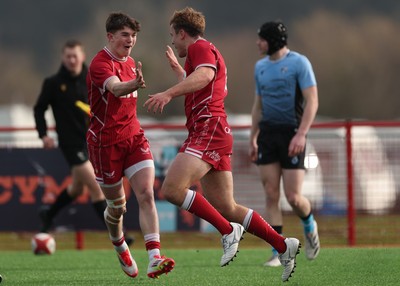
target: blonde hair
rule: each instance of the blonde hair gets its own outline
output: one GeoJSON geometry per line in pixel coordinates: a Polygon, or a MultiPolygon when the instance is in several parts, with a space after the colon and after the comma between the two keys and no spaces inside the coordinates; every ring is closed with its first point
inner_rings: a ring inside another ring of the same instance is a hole
{"type": "Polygon", "coordinates": [[[187,7],[179,11],[175,11],[170,21],[170,25],[172,25],[176,33],[181,29],[182,29],[192,37],[199,36],[203,36],[205,31],[206,23],[204,15],[200,12],[197,11],[190,7],[187,7]]]}

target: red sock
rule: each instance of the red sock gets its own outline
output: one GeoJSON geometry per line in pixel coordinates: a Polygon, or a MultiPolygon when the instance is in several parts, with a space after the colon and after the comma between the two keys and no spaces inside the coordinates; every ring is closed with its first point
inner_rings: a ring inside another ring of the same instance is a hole
{"type": "Polygon", "coordinates": [[[112,241],[112,243],[113,245],[118,247],[122,245],[123,244],[125,240],[124,236],[122,236],[119,240],[115,241],[112,241]]]}
{"type": "Polygon", "coordinates": [[[160,242],[156,241],[149,241],[145,243],[146,249],[147,251],[153,249],[161,249],[161,247],[160,242]]]}
{"type": "Polygon", "coordinates": [[[201,218],[207,221],[211,224],[223,235],[228,234],[232,232],[232,227],[228,221],[199,193],[196,193],[194,196],[193,201],[191,205],[188,210],[188,211],[201,218]]]}
{"type": "Polygon", "coordinates": [[[285,237],[282,236],[275,231],[257,212],[253,211],[252,217],[247,231],[259,237],[267,242],[271,245],[280,253],[284,253],[286,250],[286,244],[284,241],[285,237]]]}

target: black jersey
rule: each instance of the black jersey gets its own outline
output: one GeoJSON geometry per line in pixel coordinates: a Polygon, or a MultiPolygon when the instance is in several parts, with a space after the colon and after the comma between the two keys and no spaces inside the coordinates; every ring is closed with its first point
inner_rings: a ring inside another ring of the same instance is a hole
{"type": "Polygon", "coordinates": [[[66,68],[62,65],[56,74],[44,80],[41,92],[34,107],[34,115],[37,129],[40,139],[47,134],[47,124],[44,115],[49,106],[51,106],[56,125],[56,131],[58,135],[58,143],[61,148],[71,146],[86,146],[86,133],[88,126],[88,116],[78,108],[74,103],[78,100],[87,103],[87,91],[86,82],[87,68],[85,64],[79,76],[73,77],[66,68]]]}

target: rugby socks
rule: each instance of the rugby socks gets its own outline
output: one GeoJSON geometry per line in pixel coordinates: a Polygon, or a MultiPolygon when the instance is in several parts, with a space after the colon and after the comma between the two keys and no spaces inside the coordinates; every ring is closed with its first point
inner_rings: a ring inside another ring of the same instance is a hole
{"type": "Polygon", "coordinates": [[[275,231],[255,210],[249,209],[247,214],[244,220],[242,225],[244,226],[247,231],[260,238],[264,240],[275,248],[278,253],[284,253],[286,250],[286,244],[284,241],[285,238],[275,231]]]}
{"type": "Polygon", "coordinates": [[[64,189],[56,199],[56,200],[51,206],[47,212],[47,214],[51,219],[56,216],[59,211],[63,208],[69,204],[74,201],[75,198],[72,198],[68,193],[67,189],[64,189]]]}
{"type": "MultiPolygon", "coordinates": [[[[282,235],[283,233],[283,227],[282,225],[272,226],[271,224],[271,226],[278,234],[282,235]]],[[[273,247],[272,248],[272,252],[274,256],[275,256],[279,254],[277,250],[273,247]]]]}
{"type": "Polygon", "coordinates": [[[110,237],[111,241],[114,246],[115,250],[119,253],[120,253],[126,250],[128,247],[126,243],[123,234],[120,238],[110,237]]]}
{"type": "Polygon", "coordinates": [[[312,213],[310,211],[310,214],[304,218],[301,218],[302,223],[304,228],[304,232],[307,233],[314,231],[314,217],[312,213]]]}
{"type": "Polygon", "coordinates": [[[271,224],[271,226],[278,234],[282,235],[283,231],[283,227],[282,225],[272,226],[271,224]]]}
{"type": "Polygon", "coordinates": [[[189,189],[187,193],[186,197],[181,207],[182,208],[205,220],[211,224],[223,235],[228,234],[232,232],[232,227],[228,221],[200,194],[193,191],[189,189]]]}
{"type": "Polygon", "coordinates": [[[160,250],[161,246],[160,241],[160,235],[157,233],[151,233],[153,234],[148,234],[144,235],[144,240],[149,259],[150,260],[155,256],[160,256],[160,250]]]}

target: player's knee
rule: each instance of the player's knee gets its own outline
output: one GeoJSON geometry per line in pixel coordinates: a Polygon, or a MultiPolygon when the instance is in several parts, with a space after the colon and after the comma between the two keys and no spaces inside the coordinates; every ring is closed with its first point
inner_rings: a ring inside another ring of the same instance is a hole
{"type": "Polygon", "coordinates": [[[154,200],[154,192],[153,187],[145,187],[139,191],[135,192],[138,202],[142,205],[143,204],[148,204],[153,202],[154,200]]]}
{"type": "Polygon", "coordinates": [[[163,185],[160,190],[160,193],[163,198],[167,199],[167,198],[169,194],[167,188],[163,185]]]}
{"type": "Polygon", "coordinates": [[[117,199],[111,200],[106,200],[107,203],[107,207],[104,213],[104,218],[106,222],[113,224],[119,224],[122,218],[123,214],[127,211],[126,206],[126,201],[125,196],[122,197],[117,199]]]}
{"type": "Polygon", "coordinates": [[[185,188],[181,188],[180,186],[175,185],[171,182],[165,182],[165,180],[161,188],[161,195],[168,201],[174,204],[175,204],[179,203],[180,195],[181,194],[185,192],[185,188]]]}
{"type": "Polygon", "coordinates": [[[301,197],[297,195],[290,195],[286,196],[286,198],[289,204],[294,208],[296,208],[300,203],[300,199],[301,197]]]}
{"type": "Polygon", "coordinates": [[[118,225],[122,219],[124,213],[126,212],[126,208],[114,209],[107,207],[104,212],[104,218],[107,223],[118,225]]]}

